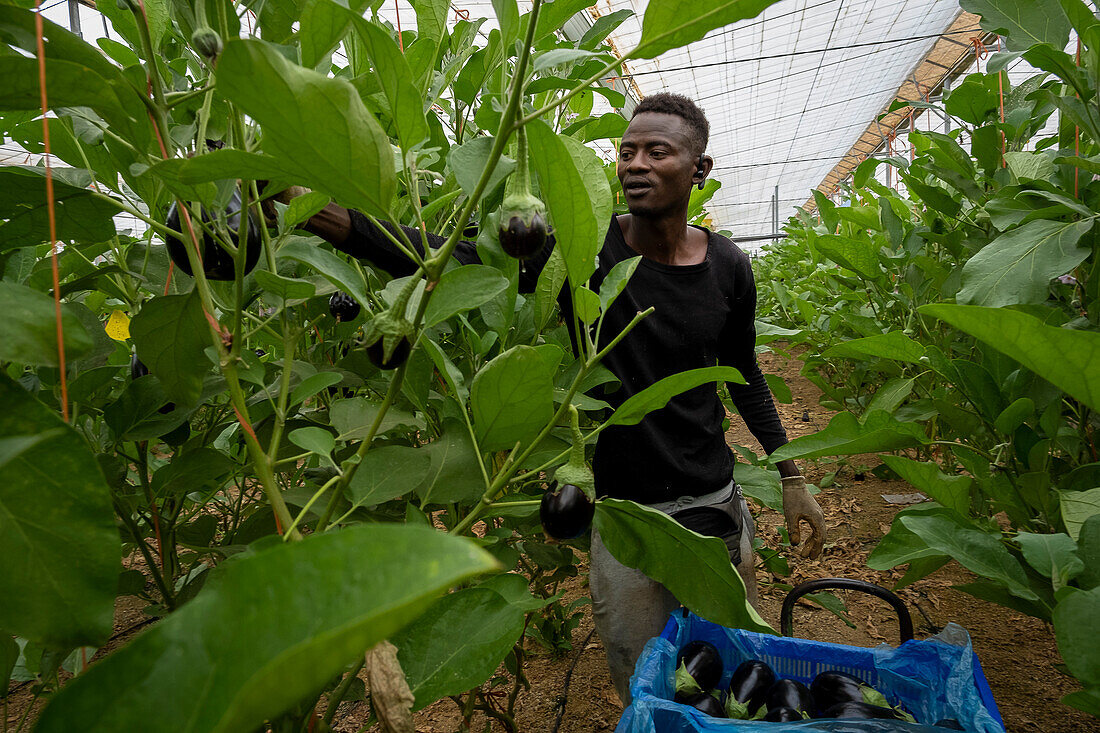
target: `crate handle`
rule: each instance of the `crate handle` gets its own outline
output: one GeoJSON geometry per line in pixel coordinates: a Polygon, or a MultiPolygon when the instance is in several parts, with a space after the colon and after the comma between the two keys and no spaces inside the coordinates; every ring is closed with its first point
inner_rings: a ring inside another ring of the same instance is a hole
{"type": "Polygon", "coordinates": [[[862,580],[843,578],[824,578],[804,582],[792,589],[785,598],[781,610],[781,631],[784,636],[792,636],[793,623],[792,618],[795,603],[805,594],[827,589],[842,589],[860,591],[879,598],[890,604],[897,614],[899,621],[901,643],[914,639],[912,618],[904,603],[896,594],[885,588],[862,580]]]}

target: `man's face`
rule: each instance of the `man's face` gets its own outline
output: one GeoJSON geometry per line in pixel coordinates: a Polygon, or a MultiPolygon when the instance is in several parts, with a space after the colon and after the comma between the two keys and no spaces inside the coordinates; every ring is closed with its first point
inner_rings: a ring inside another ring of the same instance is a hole
{"type": "Polygon", "coordinates": [[[698,155],[693,155],[690,132],[686,122],[677,115],[653,112],[643,112],[632,119],[621,141],[617,166],[617,174],[623,189],[630,214],[637,216],[657,216],[681,208],[686,209],[697,168],[698,155]]]}

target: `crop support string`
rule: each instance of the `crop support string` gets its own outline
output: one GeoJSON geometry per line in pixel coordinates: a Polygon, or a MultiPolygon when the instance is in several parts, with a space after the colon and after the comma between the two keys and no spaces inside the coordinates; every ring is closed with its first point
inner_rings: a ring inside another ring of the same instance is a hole
{"type": "Polygon", "coordinates": [[[55,314],[62,416],[66,423],[70,421],[66,369],[66,362],[60,293],[57,230],[49,129],[44,36],[44,25],[42,17],[41,0],[36,0],[35,27],[42,117],[47,207],[51,260],[51,269],[55,314]]]}

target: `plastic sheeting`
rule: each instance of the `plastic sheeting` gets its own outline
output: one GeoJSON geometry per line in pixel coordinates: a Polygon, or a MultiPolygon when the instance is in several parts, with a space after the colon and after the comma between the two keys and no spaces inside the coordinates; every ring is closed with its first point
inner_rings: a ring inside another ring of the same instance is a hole
{"type": "Polygon", "coordinates": [[[882,733],[889,731],[924,733],[946,730],[932,725],[876,720],[811,720],[785,724],[711,718],[690,707],[673,702],[676,651],[690,640],[702,639],[715,645],[722,655],[725,669],[720,685],[725,689],[735,668],[743,661],[756,658],[770,664],[778,678],[792,678],[807,684],[821,671],[838,670],[859,677],[886,695],[889,701],[904,708],[920,721],[930,723],[952,717],[970,732],[1003,733],[1004,727],[965,630],[953,623],[934,639],[907,642],[896,649],[884,644],[872,649],[775,636],[717,626],[690,614],[685,617],[676,612],[660,637],[650,640],[640,658],[631,682],[632,703],[623,714],[615,733],[724,733],[728,731],[772,731],[778,733],[799,733],[807,731],[882,733]]]}

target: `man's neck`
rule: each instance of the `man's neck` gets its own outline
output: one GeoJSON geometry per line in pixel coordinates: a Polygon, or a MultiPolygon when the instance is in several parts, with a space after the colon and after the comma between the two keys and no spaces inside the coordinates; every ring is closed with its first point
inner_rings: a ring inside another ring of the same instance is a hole
{"type": "Polygon", "coordinates": [[[680,265],[697,264],[705,260],[707,239],[706,235],[700,230],[688,227],[685,213],[677,216],[667,216],[654,218],[627,214],[618,216],[618,221],[626,242],[631,248],[648,259],[670,265],[680,265]]]}

